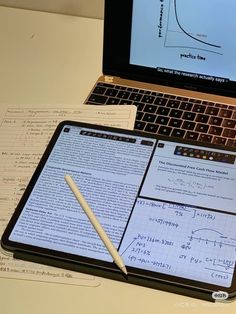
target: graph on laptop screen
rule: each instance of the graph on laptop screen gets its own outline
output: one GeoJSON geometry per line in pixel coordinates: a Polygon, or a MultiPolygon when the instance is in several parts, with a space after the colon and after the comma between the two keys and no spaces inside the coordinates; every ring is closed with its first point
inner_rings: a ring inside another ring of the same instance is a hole
{"type": "Polygon", "coordinates": [[[236,27],[236,22],[234,17],[234,13],[236,9],[236,3],[232,1],[228,4],[220,0],[214,1],[214,10],[212,10],[212,2],[207,2],[203,0],[197,1],[177,0],[161,1],[151,0],[149,5],[147,6],[145,1],[139,0],[133,2],[133,13],[130,63],[155,68],[160,72],[164,71],[179,75],[183,75],[195,78],[202,78],[211,81],[219,81],[236,80],[236,73],[232,67],[236,50],[236,43],[232,43],[232,37],[225,34],[230,34],[236,27]],[[227,23],[222,21],[225,15],[227,16],[227,23]]]}

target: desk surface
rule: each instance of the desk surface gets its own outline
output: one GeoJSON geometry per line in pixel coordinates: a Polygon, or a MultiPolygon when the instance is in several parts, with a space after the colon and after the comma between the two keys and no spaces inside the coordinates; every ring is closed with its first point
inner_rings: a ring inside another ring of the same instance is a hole
{"type": "MultiPolygon", "coordinates": [[[[82,103],[96,79],[101,73],[102,47],[102,35],[103,25],[102,21],[68,16],[12,9],[0,7],[0,84],[1,88],[0,103],[18,105],[23,104],[73,104],[82,103]]],[[[55,313],[59,314],[86,313],[110,314],[123,313],[156,313],[167,314],[188,313],[215,314],[219,313],[232,314],[236,312],[236,303],[226,304],[214,304],[164,292],[117,282],[105,279],[101,279],[101,286],[95,288],[74,286],[59,284],[35,282],[20,280],[4,279],[0,278],[0,309],[2,314],[30,314],[55,313]]]]}
{"type": "Polygon", "coordinates": [[[0,103],[15,104],[27,103],[40,104],[45,103],[54,104],[74,104],[83,103],[90,89],[101,72],[102,44],[102,36],[103,24],[102,20],[91,19],[55,14],[0,7],[0,40],[1,44],[0,55],[0,84],[1,88],[0,99],[0,103]]]}

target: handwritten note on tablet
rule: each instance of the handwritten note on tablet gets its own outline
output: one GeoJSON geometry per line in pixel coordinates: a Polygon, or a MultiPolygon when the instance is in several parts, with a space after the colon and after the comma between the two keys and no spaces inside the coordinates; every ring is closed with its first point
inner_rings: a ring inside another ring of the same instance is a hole
{"type": "Polygon", "coordinates": [[[179,205],[171,203],[143,199],[139,198],[137,202],[123,241],[120,251],[127,266],[131,265],[137,267],[177,276],[224,286],[230,286],[234,270],[235,260],[236,239],[232,237],[232,227],[236,222],[235,216],[231,216],[223,213],[214,212],[184,205],[179,205]]]}
{"type": "MultiPolygon", "coordinates": [[[[14,107],[1,105],[0,112],[0,185],[1,190],[0,199],[0,233],[1,235],[24,190],[40,158],[58,123],[64,120],[72,120],[122,128],[132,129],[134,125],[136,110],[135,106],[88,106],[84,105],[67,107],[57,106],[28,106],[14,107]]],[[[54,268],[21,261],[16,261],[11,257],[0,253],[0,277],[24,279],[55,282],[65,283],[78,285],[95,286],[99,285],[100,281],[95,277],[78,273],[61,270],[54,268]]]]}

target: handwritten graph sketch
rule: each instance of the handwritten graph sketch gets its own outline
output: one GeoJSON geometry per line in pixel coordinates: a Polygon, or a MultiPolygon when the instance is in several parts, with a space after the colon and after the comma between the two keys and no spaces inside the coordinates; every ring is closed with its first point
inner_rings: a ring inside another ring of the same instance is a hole
{"type": "Polygon", "coordinates": [[[182,205],[179,205],[139,198],[137,202],[124,239],[121,246],[120,251],[127,265],[181,277],[194,280],[216,284],[227,287],[230,286],[235,266],[236,252],[236,216],[196,208],[182,205]]]}

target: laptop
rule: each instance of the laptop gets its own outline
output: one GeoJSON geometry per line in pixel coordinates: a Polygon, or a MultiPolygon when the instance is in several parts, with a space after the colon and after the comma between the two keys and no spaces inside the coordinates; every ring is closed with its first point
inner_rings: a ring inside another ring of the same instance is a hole
{"type": "Polygon", "coordinates": [[[236,22],[234,13],[236,9],[236,2],[232,0],[228,1],[226,6],[223,0],[214,1],[214,5],[210,2],[201,1],[153,0],[105,0],[103,64],[103,74],[98,80],[85,101],[86,104],[96,104],[100,105],[113,104],[134,104],[137,108],[137,113],[135,125],[136,130],[169,137],[189,140],[200,143],[211,143],[228,147],[236,147],[236,72],[235,67],[236,42],[230,35],[236,31],[236,22]]]}

